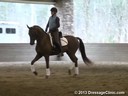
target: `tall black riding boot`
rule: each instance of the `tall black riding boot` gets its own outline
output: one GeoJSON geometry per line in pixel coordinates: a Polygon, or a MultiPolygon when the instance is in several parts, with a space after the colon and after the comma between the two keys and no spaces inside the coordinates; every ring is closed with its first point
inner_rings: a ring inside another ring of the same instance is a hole
{"type": "Polygon", "coordinates": [[[62,47],[60,46],[58,46],[58,48],[60,52],[57,56],[57,57],[61,57],[64,56],[62,51],[62,47]]]}

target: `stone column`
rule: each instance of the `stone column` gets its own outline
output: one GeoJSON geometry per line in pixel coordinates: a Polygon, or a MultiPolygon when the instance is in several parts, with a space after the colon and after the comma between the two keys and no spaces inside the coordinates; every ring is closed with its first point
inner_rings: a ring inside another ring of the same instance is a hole
{"type": "Polygon", "coordinates": [[[58,16],[60,17],[61,23],[60,32],[61,30],[64,35],[74,35],[73,20],[73,0],[56,0],[56,4],[55,5],[58,9],[58,16]]]}

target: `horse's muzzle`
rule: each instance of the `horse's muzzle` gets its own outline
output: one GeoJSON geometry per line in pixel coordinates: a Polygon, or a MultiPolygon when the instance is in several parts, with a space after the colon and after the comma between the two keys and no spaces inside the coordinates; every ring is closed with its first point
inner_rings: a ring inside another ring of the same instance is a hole
{"type": "Polygon", "coordinates": [[[34,39],[30,39],[30,45],[34,45],[35,44],[35,40],[34,39]]]}
{"type": "Polygon", "coordinates": [[[30,45],[34,45],[35,43],[34,42],[30,42],[30,45]]]}

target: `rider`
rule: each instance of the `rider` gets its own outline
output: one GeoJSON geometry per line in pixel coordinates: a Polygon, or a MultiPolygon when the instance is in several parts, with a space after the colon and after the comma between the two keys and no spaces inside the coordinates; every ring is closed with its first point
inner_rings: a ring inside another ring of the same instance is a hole
{"type": "Polygon", "coordinates": [[[58,49],[61,54],[62,50],[59,37],[59,33],[58,29],[60,26],[60,20],[58,16],[56,15],[57,13],[57,8],[53,7],[54,8],[51,8],[50,12],[51,10],[51,15],[48,22],[45,30],[46,33],[49,27],[49,32],[50,32],[53,39],[54,44],[58,49]]]}

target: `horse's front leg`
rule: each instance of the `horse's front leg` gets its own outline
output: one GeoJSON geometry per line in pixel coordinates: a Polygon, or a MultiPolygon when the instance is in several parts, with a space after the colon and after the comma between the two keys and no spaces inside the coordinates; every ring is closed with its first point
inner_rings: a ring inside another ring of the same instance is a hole
{"type": "Polygon", "coordinates": [[[38,53],[32,61],[31,64],[31,70],[36,76],[38,74],[35,69],[34,63],[42,57],[43,56],[39,54],[38,53]]]}
{"type": "Polygon", "coordinates": [[[45,57],[46,65],[46,78],[48,78],[49,77],[51,73],[50,74],[49,62],[49,56],[43,56],[45,57]]]}

